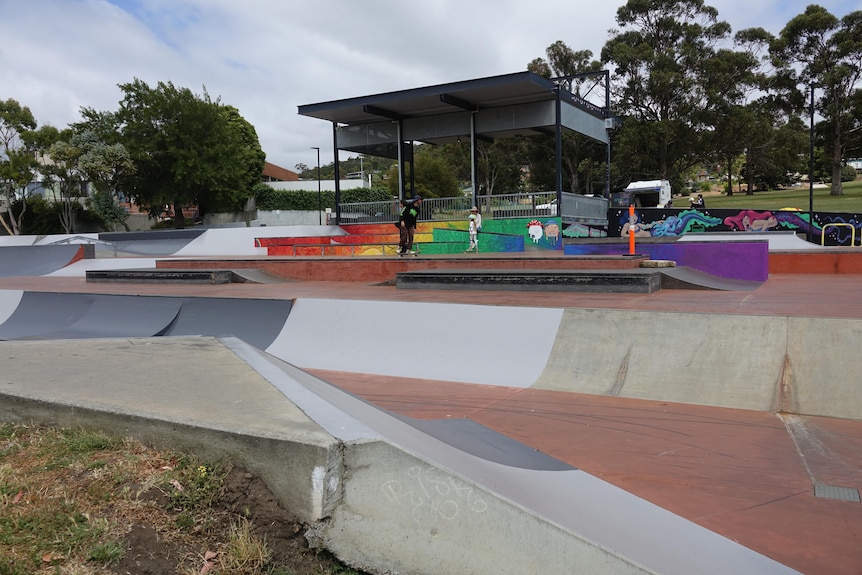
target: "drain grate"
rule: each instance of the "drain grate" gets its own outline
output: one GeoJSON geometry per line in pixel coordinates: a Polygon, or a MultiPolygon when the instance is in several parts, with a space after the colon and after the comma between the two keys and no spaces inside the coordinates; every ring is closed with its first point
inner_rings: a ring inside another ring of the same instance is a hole
{"type": "Polygon", "coordinates": [[[815,484],[814,491],[815,497],[847,501],[856,502],[860,502],[859,490],[852,488],[841,487],[819,484],[815,484]]]}

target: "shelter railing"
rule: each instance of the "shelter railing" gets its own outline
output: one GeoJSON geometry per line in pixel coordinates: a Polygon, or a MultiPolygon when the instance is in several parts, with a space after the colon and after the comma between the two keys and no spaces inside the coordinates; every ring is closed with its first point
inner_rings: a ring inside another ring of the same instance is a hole
{"type": "MultiPolygon", "coordinates": [[[[561,215],[564,222],[578,222],[604,226],[607,222],[608,199],[600,197],[593,197],[563,192],[562,197],[562,212],[558,211],[556,192],[540,192],[529,194],[504,194],[479,196],[476,204],[484,219],[503,218],[529,218],[561,215]]],[[[340,223],[344,224],[359,223],[382,223],[397,222],[399,215],[399,203],[394,199],[390,201],[341,204],[340,223]]],[[[467,219],[472,203],[472,198],[460,196],[459,197],[427,198],[421,202],[419,221],[450,221],[467,219]]]]}

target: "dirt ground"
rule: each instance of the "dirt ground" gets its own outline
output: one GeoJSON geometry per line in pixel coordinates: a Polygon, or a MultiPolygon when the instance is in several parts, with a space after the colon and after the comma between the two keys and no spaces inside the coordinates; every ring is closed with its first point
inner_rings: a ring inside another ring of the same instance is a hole
{"type": "MultiPolygon", "coordinates": [[[[241,468],[233,468],[225,478],[221,495],[214,505],[218,522],[208,527],[212,532],[227,531],[231,518],[240,516],[250,518],[253,533],[264,540],[272,553],[271,564],[279,566],[275,573],[286,575],[322,575],[339,573],[359,575],[359,571],[349,570],[327,553],[309,549],[304,536],[304,526],[292,515],[281,507],[263,481],[241,468]]],[[[206,559],[200,555],[199,545],[191,544],[183,538],[166,537],[143,516],[139,523],[133,524],[127,540],[126,553],[114,569],[117,573],[135,575],[162,575],[177,572],[178,563],[193,563],[188,568],[201,573],[206,572],[206,559]]],[[[140,495],[139,499],[148,501],[160,508],[169,507],[169,501],[162,491],[154,487],[140,495]]]]}
{"type": "Polygon", "coordinates": [[[245,469],[224,461],[210,465],[193,456],[177,451],[156,449],[133,439],[112,437],[98,431],[0,423],[0,575],[363,575],[341,563],[328,552],[309,548],[305,535],[307,526],[282,507],[263,481],[245,469]]]}

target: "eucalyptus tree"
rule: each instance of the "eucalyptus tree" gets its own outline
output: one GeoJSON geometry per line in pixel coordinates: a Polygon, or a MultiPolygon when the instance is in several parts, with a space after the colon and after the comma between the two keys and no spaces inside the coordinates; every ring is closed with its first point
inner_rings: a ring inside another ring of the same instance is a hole
{"type": "Polygon", "coordinates": [[[630,0],[616,11],[617,29],[602,49],[601,61],[614,67],[614,100],[624,121],[615,141],[617,155],[630,179],[667,179],[679,186],[683,174],[691,167],[702,163],[709,151],[700,129],[707,121],[702,117],[707,97],[703,83],[708,64],[716,55],[716,45],[730,35],[730,25],[718,19],[718,10],[704,4],[703,0],[630,0]]]}
{"type": "Polygon", "coordinates": [[[66,234],[74,232],[74,218],[75,208],[81,197],[87,196],[86,177],[79,164],[79,160],[84,151],[80,140],[76,140],[70,130],[65,130],[60,133],[60,138],[48,148],[46,154],[48,158],[41,170],[45,177],[45,182],[52,191],[55,205],[59,205],[59,220],[66,234]]]}
{"type": "Polygon", "coordinates": [[[724,168],[727,195],[733,195],[733,182],[739,157],[747,150],[747,132],[754,127],[754,108],[747,105],[750,93],[757,88],[757,60],[748,52],[723,49],[716,52],[715,56],[706,61],[702,71],[703,75],[701,82],[704,89],[704,109],[699,116],[703,124],[699,127],[702,131],[705,145],[724,168]]]}
{"type": "MultiPolygon", "coordinates": [[[[546,58],[536,58],[528,64],[527,69],[532,72],[555,81],[560,88],[572,94],[578,98],[587,99],[593,96],[593,92],[600,87],[604,79],[599,73],[601,69],[601,63],[593,59],[593,53],[589,50],[573,50],[562,41],[556,41],[546,49],[546,58]]],[[[576,132],[565,131],[562,140],[563,152],[561,158],[563,177],[568,180],[569,190],[575,193],[585,193],[590,190],[589,176],[582,179],[584,166],[592,167],[592,160],[598,157],[600,162],[604,162],[605,146],[596,141],[576,132]]],[[[556,155],[554,138],[540,137],[533,137],[530,142],[539,148],[540,153],[552,158],[556,155]]],[[[550,168],[552,177],[556,169],[553,163],[539,162],[534,168],[539,171],[531,171],[531,175],[538,181],[546,179],[541,171],[550,168]]]]}
{"type": "Polygon", "coordinates": [[[781,66],[803,86],[806,92],[810,90],[813,98],[815,90],[819,95],[814,104],[816,111],[822,116],[826,134],[825,147],[830,154],[831,176],[831,195],[843,195],[841,178],[846,140],[858,126],[858,117],[854,117],[853,110],[862,82],[862,11],[854,11],[839,19],[819,5],[812,4],[801,14],[790,20],[770,48],[777,64],[781,66]]]}
{"type": "Polygon", "coordinates": [[[37,123],[30,109],[13,99],[0,102],[0,190],[3,203],[7,209],[8,221],[0,214],[0,221],[9,235],[20,235],[26,208],[26,202],[15,202],[18,196],[26,197],[28,184],[32,181],[38,166],[32,141],[28,136],[36,129],[37,123]],[[20,206],[17,214],[14,210],[14,205],[20,206]]]}
{"type": "Polygon", "coordinates": [[[78,160],[79,167],[95,191],[89,199],[92,208],[110,227],[121,226],[127,231],[130,231],[127,223],[128,213],[118,204],[123,198],[116,192],[118,183],[122,178],[134,173],[136,168],[130,155],[122,143],[107,144],[94,131],[84,130],[75,135],[81,147],[81,154],[78,160]]]}

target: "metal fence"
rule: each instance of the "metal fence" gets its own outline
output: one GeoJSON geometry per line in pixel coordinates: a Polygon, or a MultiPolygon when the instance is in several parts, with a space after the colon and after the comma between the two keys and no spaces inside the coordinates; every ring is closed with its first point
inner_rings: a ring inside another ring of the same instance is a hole
{"type": "MultiPolygon", "coordinates": [[[[481,196],[477,198],[477,206],[484,219],[503,218],[525,218],[555,216],[559,215],[556,192],[540,192],[531,194],[512,194],[481,196]]],[[[608,202],[606,198],[585,196],[569,193],[562,193],[562,220],[604,225],[607,221],[608,202]]],[[[382,202],[350,203],[341,205],[340,223],[380,223],[397,222],[399,215],[399,205],[397,200],[382,202]]],[[[465,197],[425,198],[420,205],[419,221],[443,221],[464,220],[468,218],[472,202],[471,198],[465,197]]]]}

